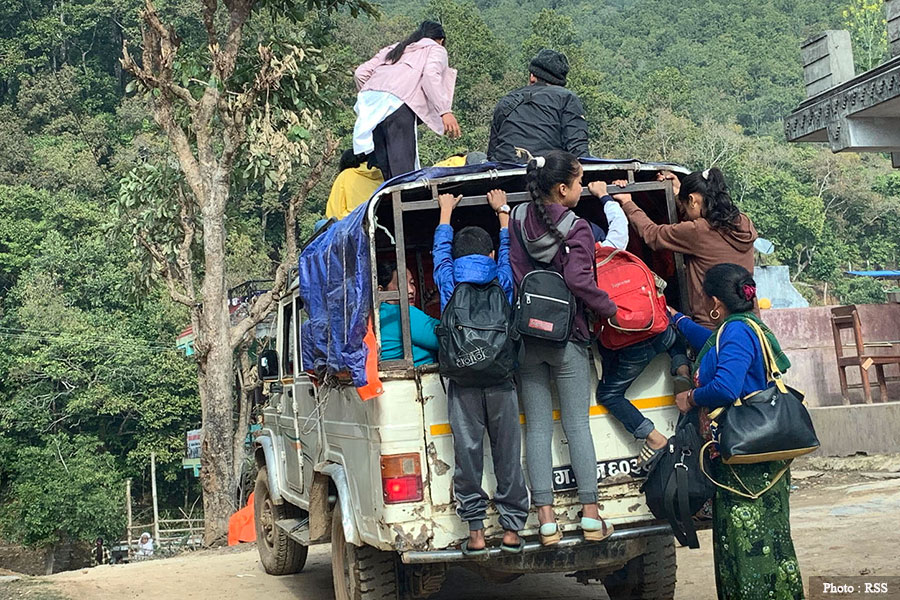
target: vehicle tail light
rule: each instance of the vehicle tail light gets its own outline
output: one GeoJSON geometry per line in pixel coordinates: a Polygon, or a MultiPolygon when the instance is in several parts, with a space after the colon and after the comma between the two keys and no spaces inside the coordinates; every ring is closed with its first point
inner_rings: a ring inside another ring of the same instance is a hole
{"type": "Polygon", "coordinates": [[[419,453],[387,455],[381,456],[381,469],[384,503],[389,504],[423,501],[423,483],[421,473],[421,467],[419,453]]]}

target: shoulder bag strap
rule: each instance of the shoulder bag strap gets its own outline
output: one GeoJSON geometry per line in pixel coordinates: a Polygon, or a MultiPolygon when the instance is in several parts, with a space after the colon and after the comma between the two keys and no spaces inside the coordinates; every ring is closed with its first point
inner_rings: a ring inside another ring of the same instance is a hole
{"type": "MultiPolygon", "coordinates": [[[[759,341],[763,354],[763,358],[767,376],[767,380],[775,383],[781,393],[787,393],[786,387],[782,379],[782,374],[778,369],[771,346],[763,331],[758,324],[748,319],[740,319],[740,321],[745,323],[753,330],[759,341]]],[[[716,341],[716,352],[719,352],[721,336],[725,328],[725,324],[718,330],[716,341]]]]}
{"type": "Polygon", "coordinates": [[[664,493],[664,505],[672,526],[673,533],[680,543],[691,548],[699,548],[699,543],[693,521],[693,517],[689,512],[689,506],[687,468],[674,467],[674,473],[669,478],[664,493]],[[674,506],[676,495],[678,503],[677,512],[674,506]]]}
{"type": "Polygon", "coordinates": [[[531,90],[525,90],[517,100],[509,105],[510,106],[501,113],[502,119],[497,127],[502,126],[511,114],[513,112],[523,104],[531,101],[533,93],[531,90]]]}
{"type": "Polygon", "coordinates": [[[713,484],[720,488],[740,496],[753,500],[757,499],[776,485],[786,473],[790,467],[792,460],[788,460],[784,466],[761,491],[754,493],[743,483],[730,465],[728,465],[737,480],[746,491],[744,492],[723,484],[714,479],[706,470],[704,457],[706,456],[706,450],[715,441],[707,441],[701,449],[700,458],[700,466],[703,473],[713,484]]]}
{"type": "Polygon", "coordinates": [[[751,320],[745,320],[757,336],[763,351],[765,360],[768,380],[774,382],[781,393],[788,393],[782,378],[782,374],[778,369],[777,364],[771,344],[758,324],[751,320]]]}
{"type": "Polygon", "coordinates": [[[512,223],[512,229],[522,248],[532,265],[533,270],[542,269],[537,262],[531,255],[524,241],[525,216],[527,215],[527,208],[527,203],[522,203],[513,208],[510,215],[512,223]],[[518,213],[523,213],[521,220],[518,213]]]}

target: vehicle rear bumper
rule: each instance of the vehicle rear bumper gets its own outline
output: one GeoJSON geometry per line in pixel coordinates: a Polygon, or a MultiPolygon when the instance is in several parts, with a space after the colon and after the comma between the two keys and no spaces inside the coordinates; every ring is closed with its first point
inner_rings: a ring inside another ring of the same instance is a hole
{"type": "Polygon", "coordinates": [[[552,546],[542,546],[538,539],[526,540],[522,553],[514,554],[502,551],[498,546],[490,548],[488,554],[476,557],[465,556],[460,549],[450,549],[430,551],[411,551],[399,553],[404,564],[416,564],[462,562],[492,562],[491,567],[513,572],[527,572],[535,568],[536,555],[541,553],[553,556],[553,561],[560,564],[560,570],[579,567],[580,560],[575,556],[582,549],[589,551],[595,564],[607,560],[612,564],[631,558],[627,542],[654,536],[671,535],[671,527],[667,524],[654,524],[628,528],[616,529],[610,537],[601,542],[588,542],[579,534],[567,534],[559,543],[552,546]],[[571,554],[571,561],[561,560],[560,554],[571,554]]]}

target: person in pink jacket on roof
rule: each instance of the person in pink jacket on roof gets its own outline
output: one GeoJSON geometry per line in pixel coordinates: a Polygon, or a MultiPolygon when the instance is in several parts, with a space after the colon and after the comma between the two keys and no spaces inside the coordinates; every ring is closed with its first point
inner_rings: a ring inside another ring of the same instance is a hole
{"type": "Polygon", "coordinates": [[[417,123],[422,122],[439,135],[457,138],[461,132],[452,108],[457,71],[449,67],[447,51],[444,46],[445,34],[441,24],[433,21],[424,21],[415,32],[403,41],[384,48],[355,70],[355,80],[359,93],[354,109],[357,115],[353,136],[353,147],[356,154],[369,155],[369,166],[380,168],[386,181],[395,176],[418,169],[417,123]]]}

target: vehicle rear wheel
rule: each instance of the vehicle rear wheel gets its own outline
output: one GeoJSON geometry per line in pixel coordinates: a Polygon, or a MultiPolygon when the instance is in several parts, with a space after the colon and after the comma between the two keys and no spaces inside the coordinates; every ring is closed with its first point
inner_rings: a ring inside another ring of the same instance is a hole
{"type": "Polygon", "coordinates": [[[340,503],[333,510],[332,531],[332,565],[335,600],[397,600],[398,596],[397,574],[398,566],[398,555],[394,552],[382,551],[367,545],[357,546],[346,542],[342,522],[340,503]]]}
{"type": "Polygon", "coordinates": [[[676,556],[673,536],[658,536],[649,539],[645,553],[632,559],[622,568],[604,579],[604,585],[611,600],[673,600],[675,594],[676,574],[676,556]]]}
{"type": "Polygon", "coordinates": [[[286,575],[300,572],[305,565],[309,548],[293,540],[288,533],[275,524],[279,519],[301,518],[303,511],[286,502],[280,505],[275,504],[270,492],[266,467],[261,467],[257,475],[254,490],[254,513],[258,552],[265,571],[273,575],[286,575]]]}

